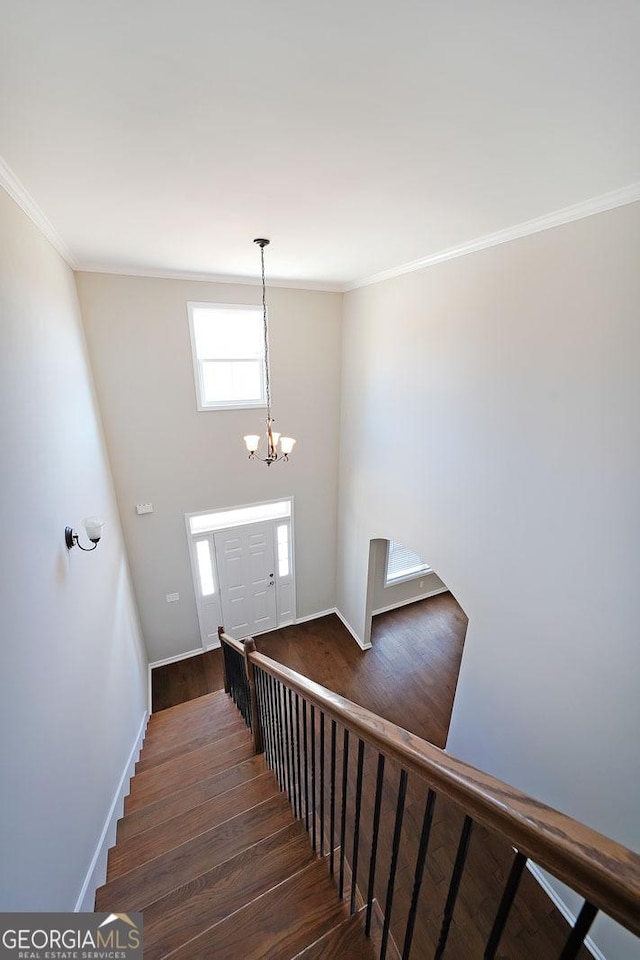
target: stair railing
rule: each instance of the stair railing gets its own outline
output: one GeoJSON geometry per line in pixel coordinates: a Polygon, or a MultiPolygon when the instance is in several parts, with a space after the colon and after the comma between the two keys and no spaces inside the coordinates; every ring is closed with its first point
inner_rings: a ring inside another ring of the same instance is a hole
{"type": "MultiPolygon", "coordinates": [[[[463,820],[433,960],[441,960],[446,949],[474,825],[481,825],[498,834],[513,850],[511,866],[483,952],[482,960],[494,960],[527,862],[531,860],[571,887],[585,901],[560,953],[559,960],[575,960],[598,912],[602,911],[640,937],[640,855],[449,754],[417,736],[257,652],[252,638],[240,643],[219,630],[226,671],[225,686],[241,710],[243,702],[252,718],[246,722],[260,733],[254,739],[288,796],[295,816],[304,821],[315,851],[328,857],[329,872],[336,878],[339,895],[348,899],[353,914],[362,891],[366,910],[365,931],[370,936],[377,898],[382,906],[379,960],[384,960],[390,947],[391,921],[409,778],[416,778],[426,787],[420,839],[415,856],[412,895],[400,939],[402,960],[410,957],[436,802],[445,797],[461,809],[463,820]],[[379,876],[382,807],[388,806],[391,785],[393,834],[389,850],[385,851],[386,879],[379,876]],[[372,773],[375,766],[375,789],[363,791],[365,755],[372,773]],[[367,825],[362,826],[365,806],[367,825]]],[[[394,915],[394,935],[398,937],[398,924],[394,915]]]]}

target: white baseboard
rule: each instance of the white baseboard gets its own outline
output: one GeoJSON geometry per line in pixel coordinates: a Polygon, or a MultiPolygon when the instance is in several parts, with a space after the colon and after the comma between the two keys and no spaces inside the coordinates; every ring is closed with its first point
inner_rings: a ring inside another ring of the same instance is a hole
{"type": "Polygon", "coordinates": [[[441,587],[416,597],[400,601],[372,611],[372,616],[387,612],[408,605],[412,604],[449,591],[447,587],[441,587]]]}
{"type": "Polygon", "coordinates": [[[371,648],[371,643],[365,645],[356,632],[343,615],[340,610],[336,607],[333,612],[337,615],[340,620],[356,641],[359,646],[363,651],[371,648]]]}
{"type": "Polygon", "coordinates": [[[336,608],[334,607],[313,614],[302,617],[296,618],[295,624],[299,624],[317,619],[336,613],[336,608]]]}
{"type": "Polygon", "coordinates": [[[74,908],[75,912],[93,912],[95,908],[95,890],[105,882],[108,850],[115,843],[117,823],[123,813],[124,799],[129,789],[129,778],[134,775],[135,765],[138,758],[144,737],[149,713],[145,711],[134,743],[123,771],[95,851],[83,883],[74,908]]]}
{"type": "Polygon", "coordinates": [[[181,661],[206,652],[204,648],[201,645],[199,648],[188,651],[155,661],[149,663],[149,669],[153,669],[162,666],[181,661]]]}
{"type": "MultiPolygon", "coordinates": [[[[552,885],[537,865],[528,860],[527,863],[527,868],[544,891],[570,926],[574,925],[576,921],[576,917],[561,898],[558,892],[552,885]]],[[[606,957],[591,938],[588,935],[584,940],[584,945],[596,960],[606,960],[606,957]]]]}

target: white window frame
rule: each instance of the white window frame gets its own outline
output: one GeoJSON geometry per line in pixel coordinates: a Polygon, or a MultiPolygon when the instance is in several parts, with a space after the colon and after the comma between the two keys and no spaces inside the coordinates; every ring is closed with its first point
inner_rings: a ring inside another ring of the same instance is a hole
{"type": "Polygon", "coordinates": [[[385,571],[384,588],[391,587],[399,584],[417,579],[433,572],[432,568],[428,564],[424,563],[419,567],[412,568],[410,571],[403,575],[398,575],[390,578],[388,572],[391,547],[393,541],[388,540],[387,543],[385,559],[385,571]]]}
{"type": "Polygon", "coordinates": [[[204,402],[204,388],[202,364],[208,362],[230,362],[255,361],[256,357],[232,357],[199,359],[197,353],[194,323],[193,308],[199,309],[250,310],[261,313],[261,308],[255,304],[216,303],[196,301],[188,301],[187,306],[196,396],[197,411],[202,412],[241,409],[266,409],[266,379],[264,354],[259,358],[261,366],[261,385],[262,395],[259,401],[236,402],[230,401],[204,402]]]}

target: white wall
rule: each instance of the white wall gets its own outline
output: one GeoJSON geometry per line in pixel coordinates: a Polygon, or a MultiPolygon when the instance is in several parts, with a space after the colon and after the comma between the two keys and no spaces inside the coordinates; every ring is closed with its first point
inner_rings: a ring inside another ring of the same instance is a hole
{"type": "MultiPolygon", "coordinates": [[[[71,910],[77,903],[120,779],[137,736],[146,708],[146,658],[137,623],[112,486],[84,343],[73,274],[20,209],[0,189],[0,385],[0,527],[3,539],[0,578],[1,656],[0,677],[0,910],[71,910]],[[94,513],[107,519],[103,540],[93,554],[65,550],[64,528],[94,513]]],[[[99,860],[93,879],[101,882],[99,860]]]]}
{"type": "Polygon", "coordinates": [[[248,461],[242,435],[263,432],[264,410],[197,412],[186,301],[260,303],[260,287],[88,274],[78,274],[78,286],[130,562],[146,642],[152,661],[200,647],[200,638],[184,520],[184,514],[293,495],[295,500],[297,611],[300,618],[335,606],[335,555],[341,342],[341,294],[273,288],[268,292],[272,359],[273,410],[279,429],[298,440],[291,463],[271,466],[248,461]],[[135,503],[152,501],[155,513],[142,516],[135,514],[135,503]],[[180,601],[167,605],[166,593],[180,592],[180,601]]]}
{"type": "MultiPolygon", "coordinates": [[[[356,631],[364,630],[369,539],[394,537],[430,560],[470,617],[448,747],[454,753],[632,847],[638,847],[638,812],[640,808],[638,586],[640,578],[639,309],[640,205],[632,205],[349,293],[345,299],[337,602],[356,631]]],[[[598,933],[608,958],[637,956],[637,946],[625,948],[608,927],[598,933]]]]}

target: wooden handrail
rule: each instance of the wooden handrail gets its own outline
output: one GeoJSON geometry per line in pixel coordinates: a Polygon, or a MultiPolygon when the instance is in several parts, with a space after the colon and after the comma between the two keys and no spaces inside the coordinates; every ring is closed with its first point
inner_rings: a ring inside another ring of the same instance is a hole
{"type": "Polygon", "coordinates": [[[434,790],[447,796],[475,820],[500,834],[511,844],[635,934],[640,936],[640,855],[505,783],[450,755],[430,743],[299,674],[258,652],[248,652],[249,662],[277,679],[406,770],[419,776],[434,790]]]}
{"type": "Polygon", "coordinates": [[[224,632],[223,628],[219,628],[218,632],[221,643],[224,642],[242,656],[244,657],[245,653],[245,649],[244,644],[224,632]]]}

